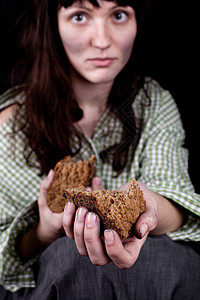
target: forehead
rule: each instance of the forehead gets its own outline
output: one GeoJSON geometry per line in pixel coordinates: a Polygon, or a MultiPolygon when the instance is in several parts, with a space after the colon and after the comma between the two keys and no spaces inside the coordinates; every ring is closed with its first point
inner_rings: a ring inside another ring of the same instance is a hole
{"type": "MultiPolygon", "coordinates": [[[[58,0],[59,4],[62,6],[67,7],[72,5],[77,2],[81,4],[85,2],[89,2],[90,3],[94,6],[99,7],[99,1],[97,0],[58,0]]],[[[135,8],[135,4],[136,0],[100,0],[103,1],[112,2],[120,6],[130,6],[134,8],[135,8]]]]}

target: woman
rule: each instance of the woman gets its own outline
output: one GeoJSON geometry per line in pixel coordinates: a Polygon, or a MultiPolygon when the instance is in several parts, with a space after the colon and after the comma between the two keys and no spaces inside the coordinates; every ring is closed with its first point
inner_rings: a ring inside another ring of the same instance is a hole
{"type": "Polygon", "coordinates": [[[199,196],[195,194],[187,172],[187,152],[183,147],[184,135],[178,111],[171,96],[152,80],[136,76],[134,69],[134,54],[133,50],[142,8],[142,1],[95,1],[61,1],[33,0],[24,20],[23,34],[20,38],[23,51],[23,58],[15,68],[14,81],[17,86],[3,95],[1,99],[1,216],[1,245],[0,276],[2,286],[0,290],[5,299],[66,299],[104,299],[111,298],[160,299],[183,298],[186,294],[188,298],[196,297],[199,287],[199,257],[186,241],[200,241],[199,196]],[[78,159],[87,159],[92,154],[96,155],[97,176],[93,180],[91,189],[126,189],[131,178],[136,177],[143,192],[147,205],[146,212],[141,215],[135,226],[135,234],[122,242],[116,232],[109,230],[104,231],[104,240],[100,236],[100,221],[98,216],[81,207],[76,212],[73,203],[67,204],[62,214],[53,214],[46,205],[46,196],[54,174],[52,169],[57,161],[67,155],[71,155],[78,159]],[[40,183],[40,193],[38,201],[34,201],[38,196],[40,183]]]}

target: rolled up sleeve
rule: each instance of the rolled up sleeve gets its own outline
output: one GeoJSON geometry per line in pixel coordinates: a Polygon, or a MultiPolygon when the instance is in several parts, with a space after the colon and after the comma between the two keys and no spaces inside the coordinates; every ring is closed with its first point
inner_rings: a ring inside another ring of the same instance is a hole
{"type": "Polygon", "coordinates": [[[188,151],[184,147],[184,143],[185,135],[179,113],[176,105],[169,92],[159,89],[155,97],[159,97],[161,101],[153,101],[154,107],[151,107],[149,118],[144,129],[141,147],[143,147],[140,164],[141,166],[139,180],[145,183],[149,189],[175,202],[187,210],[188,217],[186,222],[178,231],[169,234],[170,237],[175,240],[185,240],[200,241],[200,195],[196,195],[188,173],[188,151]]]}

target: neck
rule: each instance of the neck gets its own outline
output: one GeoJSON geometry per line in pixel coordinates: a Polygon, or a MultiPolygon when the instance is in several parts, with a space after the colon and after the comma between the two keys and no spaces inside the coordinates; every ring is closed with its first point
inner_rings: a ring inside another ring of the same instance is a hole
{"type": "Polygon", "coordinates": [[[75,124],[77,128],[90,137],[92,137],[95,128],[98,122],[102,115],[106,111],[108,99],[113,82],[105,83],[98,84],[89,82],[81,78],[76,78],[76,80],[72,80],[73,89],[75,94],[76,100],[78,102],[79,106],[83,111],[83,117],[80,121],[75,124]]]}
{"type": "Polygon", "coordinates": [[[113,84],[113,80],[112,82],[104,83],[93,83],[86,81],[83,77],[79,77],[74,80],[72,76],[72,84],[75,95],[76,100],[81,108],[83,109],[87,106],[99,108],[99,110],[101,110],[105,111],[105,110],[107,106],[108,98],[113,84]]]}

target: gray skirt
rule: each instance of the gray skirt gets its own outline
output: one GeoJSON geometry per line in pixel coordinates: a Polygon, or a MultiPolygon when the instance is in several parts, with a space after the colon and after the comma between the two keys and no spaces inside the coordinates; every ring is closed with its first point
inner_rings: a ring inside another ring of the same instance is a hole
{"type": "Polygon", "coordinates": [[[56,241],[43,252],[34,266],[34,272],[37,286],[33,289],[29,288],[23,289],[15,293],[6,292],[1,286],[0,289],[1,300],[15,299],[34,300],[56,300],[75,299],[79,300],[83,299],[90,300],[103,299],[108,300],[112,299],[161,300],[181,300],[200,299],[200,256],[187,243],[179,242],[174,242],[164,235],[155,237],[148,237],[146,242],[143,247],[137,261],[130,269],[122,270],[118,269],[112,262],[104,266],[94,266],[90,261],[88,257],[82,257],[77,251],[74,241],[64,237],[56,241]]]}

